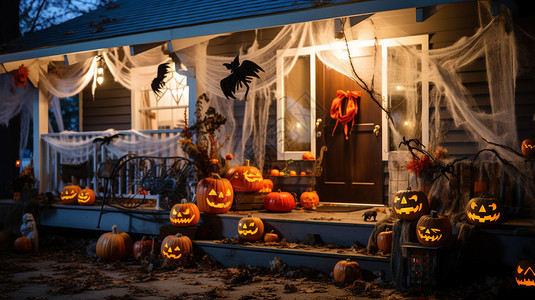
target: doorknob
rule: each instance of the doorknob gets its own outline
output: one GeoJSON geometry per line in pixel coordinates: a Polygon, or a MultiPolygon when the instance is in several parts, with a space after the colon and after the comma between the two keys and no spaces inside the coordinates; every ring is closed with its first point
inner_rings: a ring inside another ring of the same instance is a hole
{"type": "Polygon", "coordinates": [[[379,136],[380,132],[380,127],[381,129],[380,125],[375,125],[374,130],[373,128],[373,133],[377,136],[379,136]]]}

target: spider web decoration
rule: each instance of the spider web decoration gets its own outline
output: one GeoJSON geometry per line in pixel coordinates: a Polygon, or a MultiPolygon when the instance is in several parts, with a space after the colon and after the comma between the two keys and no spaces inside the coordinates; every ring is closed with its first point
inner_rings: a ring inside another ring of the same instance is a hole
{"type": "Polygon", "coordinates": [[[178,105],[182,99],[187,87],[186,76],[181,76],[174,71],[170,71],[166,77],[164,81],[164,86],[160,94],[155,95],[157,101],[158,101],[165,97],[169,97],[173,100],[176,105],[178,105]]]}

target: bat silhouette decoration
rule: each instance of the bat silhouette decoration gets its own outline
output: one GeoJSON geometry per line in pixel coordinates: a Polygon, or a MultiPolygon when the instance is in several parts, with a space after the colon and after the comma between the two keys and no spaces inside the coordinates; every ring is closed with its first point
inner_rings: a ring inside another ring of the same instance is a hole
{"type": "Polygon", "coordinates": [[[118,133],[120,134],[115,134],[111,136],[98,137],[93,140],[93,143],[100,143],[102,147],[102,145],[108,145],[113,140],[122,136],[124,136],[124,134],[122,134],[118,133]]]}
{"type": "Polygon", "coordinates": [[[156,95],[159,95],[161,91],[159,90],[162,89],[165,85],[165,84],[164,80],[167,74],[169,69],[169,64],[167,63],[163,63],[165,64],[161,64],[158,66],[157,77],[153,79],[152,84],[151,82],[151,87],[153,91],[156,95]]]}
{"type": "Polygon", "coordinates": [[[234,60],[230,63],[224,63],[223,65],[229,70],[231,70],[231,74],[220,81],[220,85],[223,92],[227,99],[231,98],[236,99],[234,93],[240,88],[242,88],[242,84],[247,89],[244,97],[245,100],[249,91],[249,84],[253,77],[259,78],[258,73],[260,71],[265,72],[260,66],[253,62],[248,60],[243,60],[240,65],[239,59],[239,55],[237,55],[234,60]]]}

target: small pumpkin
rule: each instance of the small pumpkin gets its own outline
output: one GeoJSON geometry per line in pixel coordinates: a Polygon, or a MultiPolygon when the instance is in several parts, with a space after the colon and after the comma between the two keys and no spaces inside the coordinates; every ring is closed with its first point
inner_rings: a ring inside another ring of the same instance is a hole
{"type": "Polygon", "coordinates": [[[263,178],[261,172],[255,166],[250,166],[250,160],[245,160],[245,165],[232,167],[227,171],[226,177],[230,182],[235,192],[257,192],[261,189],[263,184],[262,182],[263,178]]]}
{"type": "Polygon", "coordinates": [[[319,197],[316,191],[311,191],[313,190],[309,189],[308,190],[302,193],[300,197],[300,202],[299,202],[301,207],[309,209],[315,209],[319,204],[319,197]]]}
{"type": "Polygon", "coordinates": [[[195,203],[187,203],[186,199],[182,199],[181,203],[175,204],[171,209],[169,217],[172,225],[179,227],[190,226],[194,226],[199,222],[200,218],[200,211],[198,207],[195,203]]]}
{"type": "Polygon", "coordinates": [[[133,247],[133,243],[131,237],[125,232],[119,232],[116,225],[113,225],[112,230],[113,231],[102,234],[97,241],[96,249],[96,253],[99,258],[106,260],[123,260],[128,258],[132,255],[133,247]]]}
{"type": "Polygon", "coordinates": [[[142,240],[138,241],[135,242],[133,246],[133,252],[134,258],[138,261],[140,261],[145,258],[158,253],[160,247],[158,243],[155,239],[147,239],[145,235],[144,237],[143,235],[142,240]]]}
{"type": "Polygon", "coordinates": [[[302,153],[302,159],[305,161],[310,161],[315,160],[315,158],[313,154],[309,151],[302,153]]]}
{"type": "Polygon", "coordinates": [[[192,252],[192,248],[193,248],[191,239],[187,236],[182,235],[181,233],[176,233],[178,234],[166,236],[162,242],[161,249],[161,254],[164,259],[170,262],[178,262],[186,259],[192,252]]]}
{"type": "Polygon", "coordinates": [[[274,176],[279,176],[280,172],[278,169],[271,169],[269,173],[269,175],[274,176]]]}
{"type": "Polygon", "coordinates": [[[519,261],[515,269],[515,279],[516,283],[520,286],[531,286],[531,287],[535,286],[535,260],[523,260],[519,261]]]}
{"type": "Polygon", "coordinates": [[[263,186],[261,190],[258,192],[263,193],[268,193],[272,192],[274,185],[273,181],[270,179],[263,178],[263,186]]]}
{"type": "Polygon", "coordinates": [[[66,185],[62,190],[60,194],[60,198],[63,204],[70,205],[77,204],[78,202],[77,196],[81,189],[79,186],[73,185],[66,185]]]}
{"type": "Polygon", "coordinates": [[[282,192],[279,189],[278,192],[272,192],[266,195],[264,202],[264,208],[270,211],[285,212],[291,211],[295,206],[295,198],[291,193],[287,192],[282,192]]]}
{"type": "Polygon", "coordinates": [[[32,244],[31,240],[23,236],[24,237],[19,237],[16,239],[15,240],[13,246],[14,250],[19,253],[27,253],[32,251],[32,244]]]}
{"type": "Polygon", "coordinates": [[[265,234],[264,237],[264,242],[268,243],[271,242],[277,242],[279,240],[279,236],[272,230],[271,232],[265,234]]]}
{"type": "Polygon", "coordinates": [[[290,176],[296,176],[297,174],[298,173],[294,170],[291,170],[289,173],[290,176]]]}
{"type": "Polygon", "coordinates": [[[94,204],[95,202],[95,192],[91,189],[87,188],[79,191],[77,197],[78,204],[82,206],[90,206],[94,204]]]}
{"type": "Polygon", "coordinates": [[[425,215],[420,218],[417,224],[417,236],[418,240],[422,245],[435,247],[440,246],[446,244],[450,240],[452,233],[452,225],[450,221],[447,217],[443,216],[438,216],[437,211],[431,211],[430,215],[425,215]]]}
{"type": "Polygon", "coordinates": [[[232,205],[234,197],[234,194],[232,186],[229,180],[225,178],[221,178],[218,174],[214,173],[212,176],[200,180],[196,189],[196,200],[199,210],[205,213],[214,214],[225,213],[229,211],[232,205]]]}
{"type": "Polygon", "coordinates": [[[347,259],[338,262],[335,266],[333,272],[333,276],[335,280],[339,283],[348,284],[352,284],[356,280],[361,279],[362,277],[360,266],[357,262],[347,259]]]}
{"type": "Polygon", "coordinates": [[[522,153],[527,157],[531,157],[535,156],[535,140],[531,139],[526,139],[522,141],[521,149],[522,153]]]}
{"type": "Polygon", "coordinates": [[[501,216],[502,208],[500,204],[497,199],[488,197],[477,197],[471,199],[467,204],[466,208],[466,212],[468,219],[470,223],[478,226],[489,227],[497,225],[501,222],[501,216]]]}
{"type": "Polygon", "coordinates": [[[264,232],[264,225],[261,219],[254,216],[251,214],[239,220],[238,225],[238,233],[239,237],[245,240],[250,241],[257,241],[263,238],[264,232]]]}
{"type": "Polygon", "coordinates": [[[406,221],[414,221],[418,220],[421,216],[429,213],[430,209],[428,200],[426,196],[422,191],[418,190],[412,190],[410,188],[398,191],[395,195],[393,202],[393,206],[395,215],[401,220],[406,221]]]}
{"type": "Polygon", "coordinates": [[[377,239],[377,248],[385,253],[390,253],[392,249],[393,236],[393,232],[394,231],[386,229],[388,230],[382,232],[378,234],[377,239]]]}

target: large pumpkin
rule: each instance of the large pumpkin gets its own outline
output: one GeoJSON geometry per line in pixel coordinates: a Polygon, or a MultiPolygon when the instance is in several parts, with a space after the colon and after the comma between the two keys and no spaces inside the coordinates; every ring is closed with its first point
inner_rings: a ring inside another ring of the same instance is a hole
{"type": "Polygon", "coordinates": [[[262,189],[263,185],[263,178],[261,172],[255,167],[250,165],[249,160],[245,160],[245,165],[232,167],[227,171],[226,177],[230,182],[235,192],[257,192],[262,189]]]}
{"type": "Polygon", "coordinates": [[[377,248],[385,253],[390,253],[392,249],[393,236],[393,232],[394,231],[386,229],[388,230],[382,232],[378,234],[377,239],[377,248]]]}
{"type": "Polygon", "coordinates": [[[95,193],[92,189],[86,188],[88,189],[83,189],[78,192],[77,199],[79,205],[84,206],[90,206],[94,204],[95,202],[95,193]]]}
{"type": "Polygon", "coordinates": [[[172,225],[180,227],[189,226],[194,226],[199,222],[200,218],[200,211],[197,205],[193,203],[187,203],[186,199],[182,199],[181,203],[174,205],[171,210],[169,217],[172,225]]]}
{"type": "Polygon", "coordinates": [[[531,157],[535,156],[535,140],[531,139],[526,139],[522,141],[521,149],[522,153],[527,157],[531,157]]]}
{"type": "Polygon", "coordinates": [[[268,179],[264,178],[262,182],[263,185],[261,190],[258,192],[263,193],[268,193],[272,192],[274,185],[273,181],[270,179],[268,179]]]}
{"type": "Polygon", "coordinates": [[[466,210],[467,217],[469,222],[473,224],[478,226],[489,227],[499,224],[501,221],[501,213],[502,209],[500,204],[495,198],[485,197],[477,197],[472,199],[467,203],[466,210]]]}
{"type": "Polygon", "coordinates": [[[131,237],[125,232],[119,232],[116,225],[114,225],[111,232],[108,232],[101,235],[97,241],[96,249],[96,253],[99,258],[107,260],[122,260],[126,259],[131,256],[133,249],[133,243],[131,237]]]}
{"type": "Polygon", "coordinates": [[[300,197],[300,202],[299,202],[301,207],[309,209],[313,209],[317,207],[319,204],[319,197],[316,191],[308,190],[304,192],[303,192],[300,197]]]}
{"type": "Polygon", "coordinates": [[[338,262],[335,266],[333,272],[333,276],[336,281],[340,283],[348,284],[352,284],[356,280],[362,277],[361,273],[360,266],[357,262],[351,261],[347,259],[338,262]]]}
{"type": "Polygon", "coordinates": [[[238,233],[239,237],[245,240],[250,241],[256,241],[262,239],[264,232],[264,225],[261,219],[253,216],[249,215],[239,220],[238,225],[238,233]]]}
{"type": "Polygon", "coordinates": [[[398,191],[395,195],[393,202],[393,206],[395,215],[401,220],[408,221],[415,221],[419,219],[422,215],[428,214],[430,209],[428,200],[426,196],[422,191],[418,190],[412,190],[409,188],[405,190],[398,191]]]}
{"type": "Polygon", "coordinates": [[[268,211],[286,212],[291,211],[295,206],[295,199],[293,195],[288,192],[281,192],[280,190],[277,192],[272,192],[267,194],[264,200],[264,206],[268,211]]]}
{"type": "Polygon", "coordinates": [[[192,248],[193,248],[191,239],[187,236],[182,235],[180,232],[175,235],[170,235],[164,238],[161,245],[161,251],[162,257],[166,260],[170,262],[178,262],[183,260],[187,258],[192,252],[192,248]]]}
{"type": "Polygon", "coordinates": [[[535,286],[535,260],[521,260],[517,265],[515,269],[515,276],[516,283],[520,286],[535,286]]]}
{"type": "Polygon", "coordinates": [[[157,255],[160,247],[158,243],[155,239],[147,239],[145,235],[144,237],[143,235],[142,240],[138,241],[135,242],[133,246],[133,252],[134,258],[138,261],[140,261],[146,257],[150,257],[152,255],[157,255]]]}
{"type": "Polygon", "coordinates": [[[72,185],[66,185],[62,190],[60,194],[60,198],[63,204],[70,205],[79,203],[78,202],[77,196],[81,189],[79,186],[72,185]]]}
{"type": "Polygon", "coordinates": [[[23,236],[24,237],[19,237],[16,239],[15,240],[13,246],[14,250],[19,253],[27,253],[31,251],[32,249],[32,244],[31,240],[23,236]]]}
{"type": "Polygon", "coordinates": [[[211,214],[225,213],[229,211],[232,205],[234,197],[233,189],[228,179],[222,178],[217,174],[213,173],[212,177],[208,177],[200,180],[197,186],[196,193],[197,204],[200,211],[211,214]]]}
{"type": "Polygon", "coordinates": [[[425,215],[420,218],[417,224],[417,236],[418,240],[422,245],[435,247],[446,244],[451,237],[452,233],[452,226],[450,221],[447,217],[443,216],[438,216],[436,211],[431,211],[430,215],[425,215]]]}

